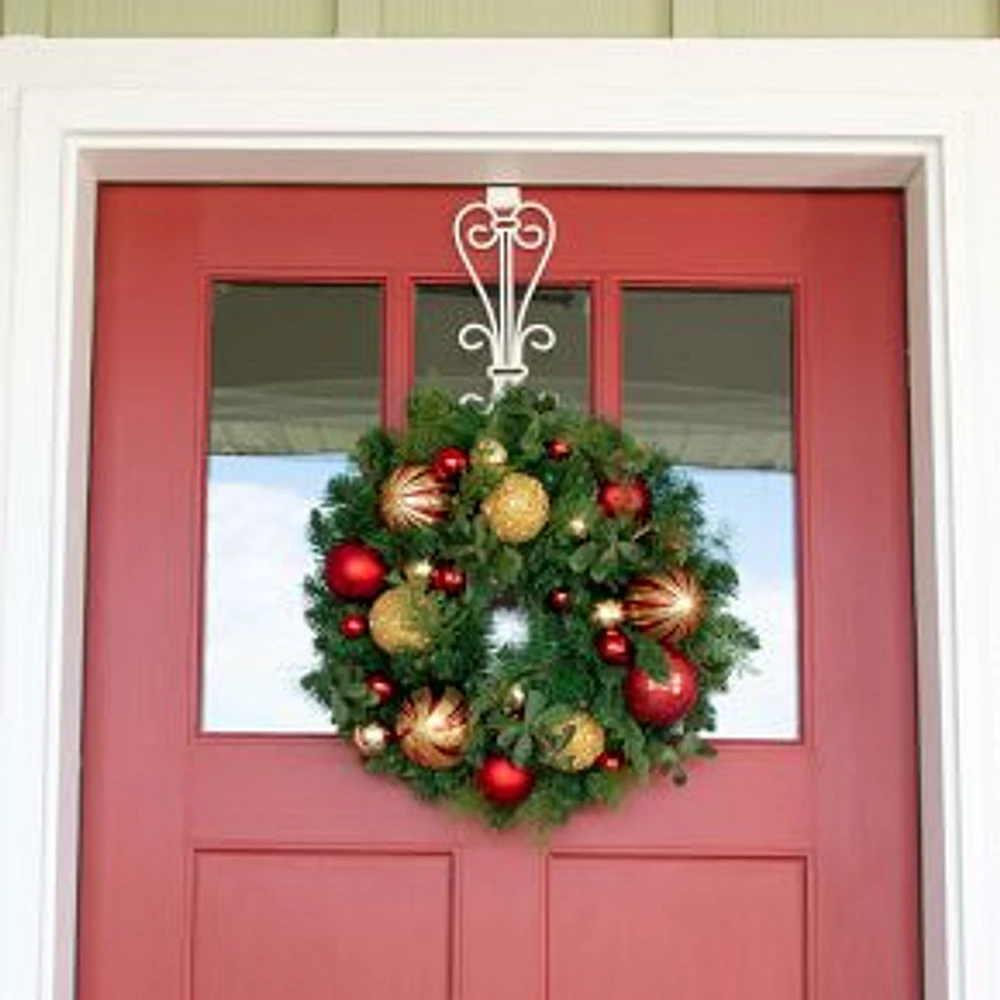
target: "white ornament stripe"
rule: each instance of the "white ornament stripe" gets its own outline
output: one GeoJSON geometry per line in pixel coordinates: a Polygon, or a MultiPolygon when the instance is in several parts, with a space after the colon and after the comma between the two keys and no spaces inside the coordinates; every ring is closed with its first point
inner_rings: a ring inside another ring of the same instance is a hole
{"type": "MultiPolygon", "coordinates": [[[[485,372],[491,384],[491,401],[496,399],[508,388],[520,385],[530,374],[524,358],[526,346],[543,353],[552,350],[557,342],[556,332],[547,324],[526,322],[531,302],[552,254],[556,237],[556,221],[544,205],[531,201],[499,206],[476,201],[458,211],[453,224],[454,243],[483,307],[486,321],[471,321],[462,326],[457,335],[460,346],[470,353],[489,347],[492,359],[485,372]],[[476,258],[496,250],[498,293],[496,306],[487,292],[476,258]],[[518,251],[536,256],[534,266],[522,296],[518,302],[516,256],[518,251]]],[[[488,402],[475,392],[462,396],[463,401],[488,402]]]]}

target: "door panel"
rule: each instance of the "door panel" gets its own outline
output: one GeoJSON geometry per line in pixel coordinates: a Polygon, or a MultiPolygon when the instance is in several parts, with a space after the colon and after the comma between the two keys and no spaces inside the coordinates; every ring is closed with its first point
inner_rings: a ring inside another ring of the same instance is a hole
{"type": "Polygon", "coordinates": [[[416,288],[463,281],[450,241],[450,219],[476,191],[455,189],[110,187],[100,197],[84,754],[84,800],[79,979],[81,1000],[221,1000],[377,996],[482,1000],[623,996],[760,1000],[915,1000],[919,997],[914,686],[912,656],[900,202],[891,194],[554,190],[540,194],[560,222],[560,238],[546,282],[590,290],[589,398],[595,409],[616,420],[623,415],[622,303],[632,287],[782,292],[792,300],[802,732],[796,741],[731,741],[680,790],[663,781],[634,793],[619,811],[582,814],[544,846],[517,832],[498,835],[413,800],[407,790],[362,773],[351,749],[332,736],[218,733],[201,728],[206,466],[211,441],[212,303],[218,283],[377,285],[381,290],[381,415],[399,426],[415,371],[416,288]]]}

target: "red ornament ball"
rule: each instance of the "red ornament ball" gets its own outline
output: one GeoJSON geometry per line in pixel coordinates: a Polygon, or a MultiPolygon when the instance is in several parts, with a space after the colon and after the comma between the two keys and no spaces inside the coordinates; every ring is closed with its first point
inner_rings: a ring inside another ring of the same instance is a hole
{"type": "Polygon", "coordinates": [[[395,686],[390,678],[386,674],[379,672],[368,675],[365,679],[365,686],[372,694],[376,696],[380,704],[384,704],[392,697],[395,692],[395,686]]]}
{"type": "Polygon", "coordinates": [[[486,758],[476,775],[476,783],[483,796],[496,805],[514,806],[520,803],[531,793],[535,779],[534,774],[528,769],[517,765],[504,757],[492,756],[486,758]]]}
{"type": "Polygon", "coordinates": [[[625,760],[624,756],[620,751],[614,750],[604,750],[598,757],[595,763],[598,768],[610,772],[616,772],[622,770],[625,765],[625,760]]]}
{"type": "Polygon", "coordinates": [[[340,633],[346,638],[351,639],[355,639],[365,635],[368,630],[368,624],[367,619],[363,614],[352,613],[344,616],[340,623],[339,628],[340,633]]]}
{"type": "Polygon", "coordinates": [[[664,653],[667,663],[667,673],[665,679],[659,680],[642,670],[635,667],[629,671],[623,683],[624,696],[628,710],[637,721],[660,726],[669,726],[683,718],[694,706],[698,697],[698,672],[696,666],[674,649],[664,647],[664,653]]]}
{"type": "Polygon", "coordinates": [[[388,569],[381,555],[375,550],[360,542],[349,541],[335,545],[326,555],[324,573],[326,584],[334,595],[344,600],[371,600],[383,589],[388,569]]]}
{"type": "Polygon", "coordinates": [[[599,657],[606,663],[617,666],[631,666],[634,658],[634,647],[628,636],[621,630],[614,628],[601,630],[596,636],[594,641],[595,649],[599,657]]]}
{"type": "Polygon", "coordinates": [[[554,439],[548,443],[546,450],[549,458],[558,461],[568,458],[572,453],[573,449],[571,444],[567,441],[563,439],[554,439]]]}
{"type": "Polygon", "coordinates": [[[464,474],[469,465],[469,457],[466,452],[456,447],[447,447],[438,451],[433,458],[431,464],[432,473],[439,479],[449,481],[453,480],[464,474]]]}
{"type": "Polygon", "coordinates": [[[651,506],[651,496],[649,488],[641,478],[603,483],[598,491],[597,501],[607,517],[632,517],[640,519],[647,517],[651,506]]]}
{"type": "Polygon", "coordinates": [[[550,609],[558,613],[563,613],[569,610],[572,604],[572,594],[567,588],[555,588],[548,594],[548,602],[550,609]]]}
{"type": "Polygon", "coordinates": [[[463,592],[466,586],[466,574],[461,568],[451,564],[445,564],[434,567],[429,578],[430,587],[449,596],[457,596],[463,592]]]}

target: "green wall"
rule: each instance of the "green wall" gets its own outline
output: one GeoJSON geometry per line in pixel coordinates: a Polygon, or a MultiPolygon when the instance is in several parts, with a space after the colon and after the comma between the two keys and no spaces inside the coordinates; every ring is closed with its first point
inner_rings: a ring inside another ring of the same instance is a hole
{"type": "Polygon", "coordinates": [[[813,36],[989,37],[998,34],[998,0],[0,0],[4,33],[56,36],[277,37],[383,36],[388,37],[506,36],[733,37],[813,36]]]}

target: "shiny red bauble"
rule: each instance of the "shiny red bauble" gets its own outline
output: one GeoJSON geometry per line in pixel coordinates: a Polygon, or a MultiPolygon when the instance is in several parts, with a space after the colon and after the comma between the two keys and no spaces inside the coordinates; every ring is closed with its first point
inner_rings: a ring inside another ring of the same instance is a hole
{"type": "Polygon", "coordinates": [[[460,568],[450,563],[434,567],[429,577],[429,584],[432,589],[439,591],[449,596],[457,596],[463,592],[466,586],[466,573],[460,568]]]}
{"type": "Polygon", "coordinates": [[[339,631],[345,638],[352,639],[359,638],[367,633],[368,629],[368,624],[367,619],[363,614],[352,613],[344,616],[341,620],[339,626],[339,631]]]}
{"type": "Polygon", "coordinates": [[[467,470],[469,463],[469,457],[467,453],[456,447],[447,447],[438,451],[433,458],[431,464],[431,470],[435,477],[442,480],[453,480],[459,477],[467,470]]]}
{"type": "Polygon", "coordinates": [[[555,588],[548,594],[548,603],[550,608],[557,613],[563,613],[569,610],[572,604],[572,594],[568,589],[562,588],[555,588]]]}
{"type": "Polygon", "coordinates": [[[643,480],[638,478],[615,482],[608,482],[601,485],[598,491],[597,501],[607,517],[626,517],[645,518],[649,513],[651,505],[651,496],[649,488],[643,480]]]}
{"type": "Polygon", "coordinates": [[[634,658],[634,647],[628,636],[621,630],[614,628],[601,630],[596,636],[594,642],[595,649],[599,657],[606,663],[617,666],[631,666],[634,658]]]}
{"type": "Polygon", "coordinates": [[[623,683],[623,691],[626,705],[630,713],[637,721],[658,726],[669,726],[683,718],[694,706],[698,697],[698,672],[696,666],[675,650],[664,647],[667,671],[664,680],[659,680],[642,670],[635,667],[629,671],[623,683]]]}
{"type": "Polygon", "coordinates": [[[528,769],[517,765],[506,758],[498,756],[491,756],[486,758],[475,777],[477,786],[485,798],[497,805],[512,806],[519,804],[531,793],[535,779],[534,774],[528,769]]]}
{"type": "Polygon", "coordinates": [[[620,751],[612,750],[605,750],[596,759],[595,766],[603,770],[610,772],[616,772],[622,770],[625,765],[625,760],[624,756],[620,751]]]}
{"type": "Polygon", "coordinates": [[[391,698],[395,692],[395,686],[393,682],[386,674],[377,672],[369,675],[365,678],[365,686],[372,694],[376,696],[380,704],[383,704],[391,698]]]}
{"type": "Polygon", "coordinates": [[[568,441],[561,439],[554,439],[547,444],[546,451],[549,458],[558,461],[568,458],[572,453],[572,446],[568,441]]]}
{"type": "Polygon", "coordinates": [[[326,555],[324,574],[327,586],[334,595],[345,600],[368,600],[374,598],[383,588],[388,570],[385,561],[377,551],[360,542],[349,541],[333,546],[326,555]]]}

